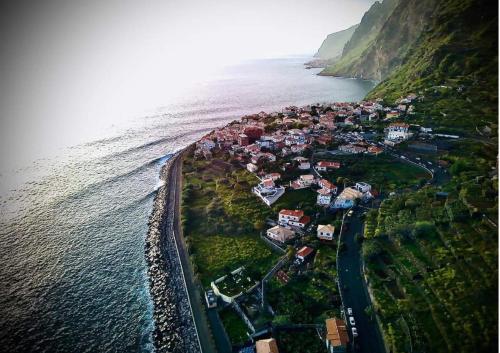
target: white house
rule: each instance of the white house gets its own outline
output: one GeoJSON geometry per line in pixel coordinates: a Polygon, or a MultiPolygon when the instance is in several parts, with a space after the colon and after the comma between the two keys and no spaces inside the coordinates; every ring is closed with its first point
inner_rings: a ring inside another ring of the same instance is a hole
{"type": "Polygon", "coordinates": [[[400,141],[407,140],[411,135],[409,132],[409,125],[404,123],[394,123],[389,125],[387,129],[387,133],[386,138],[389,140],[396,141],[400,141]]]}
{"type": "Polygon", "coordinates": [[[321,171],[326,171],[329,169],[336,169],[340,168],[341,164],[338,162],[325,161],[321,161],[316,164],[316,170],[321,171]]]}
{"type": "Polygon", "coordinates": [[[300,261],[304,261],[309,257],[311,256],[314,250],[312,248],[305,246],[299,250],[297,251],[296,256],[300,261]]]}
{"type": "Polygon", "coordinates": [[[291,182],[290,185],[292,188],[296,190],[305,188],[309,187],[315,183],[316,181],[315,177],[311,174],[305,174],[307,175],[302,175],[297,179],[291,182]]]}
{"type": "Polygon", "coordinates": [[[204,138],[197,142],[197,146],[203,149],[208,150],[215,148],[215,142],[207,138],[204,138]]]}
{"type": "Polygon", "coordinates": [[[348,187],[343,190],[341,194],[337,197],[333,205],[333,208],[349,208],[353,206],[354,206],[355,200],[360,199],[363,197],[363,193],[354,188],[352,188],[348,187]]]}
{"type": "Polygon", "coordinates": [[[295,226],[300,228],[304,228],[310,221],[310,216],[305,216],[303,211],[299,210],[288,210],[284,209],[279,212],[279,217],[278,221],[280,225],[285,226],[289,225],[290,226],[295,226]]]}
{"type": "Polygon", "coordinates": [[[318,193],[317,198],[317,204],[321,206],[329,206],[332,200],[332,194],[328,191],[325,189],[320,189],[316,192],[318,193]]]}
{"type": "Polygon", "coordinates": [[[331,225],[318,225],[317,230],[317,237],[322,240],[327,240],[329,241],[333,240],[334,235],[335,227],[331,225]]]}
{"type": "Polygon", "coordinates": [[[290,239],[291,239],[295,236],[295,232],[287,228],[278,225],[276,226],[271,228],[267,230],[267,237],[268,237],[273,240],[283,243],[290,239]]]}
{"type": "Polygon", "coordinates": [[[246,166],[247,170],[250,172],[254,173],[258,170],[258,166],[252,163],[248,163],[246,166]]]}
{"type": "Polygon", "coordinates": [[[294,161],[298,162],[298,168],[301,170],[307,170],[311,168],[310,163],[308,159],[303,157],[299,157],[301,156],[294,158],[294,161]]]}
{"type": "Polygon", "coordinates": [[[262,199],[262,200],[267,206],[271,206],[275,202],[285,193],[285,188],[281,186],[276,186],[272,179],[263,179],[258,185],[252,188],[252,192],[262,199]]]}
{"type": "Polygon", "coordinates": [[[358,182],[355,184],[355,188],[359,191],[363,193],[369,192],[371,189],[371,185],[364,182],[358,182]]]}
{"type": "Polygon", "coordinates": [[[336,185],[325,179],[320,179],[318,182],[318,184],[321,188],[326,190],[330,193],[336,194],[338,189],[336,185]]]}

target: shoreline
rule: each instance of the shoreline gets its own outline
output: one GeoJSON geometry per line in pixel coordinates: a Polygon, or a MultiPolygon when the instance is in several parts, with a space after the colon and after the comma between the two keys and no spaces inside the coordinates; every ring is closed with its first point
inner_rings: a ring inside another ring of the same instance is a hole
{"type": "Polygon", "coordinates": [[[164,184],[157,190],[148,224],[148,231],[145,243],[145,256],[148,267],[149,288],[153,306],[154,331],[152,335],[155,351],[168,353],[173,352],[201,352],[200,344],[197,331],[192,312],[190,300],[188,295],[182,266],[175,238],[170,231],[173,225],[175,211],[168,208],[169,200],[176,195],[172,191],[172,175],[174,163],[184,149],[174,154],[165,164],[160,171],[160,178],[164,184]]]}

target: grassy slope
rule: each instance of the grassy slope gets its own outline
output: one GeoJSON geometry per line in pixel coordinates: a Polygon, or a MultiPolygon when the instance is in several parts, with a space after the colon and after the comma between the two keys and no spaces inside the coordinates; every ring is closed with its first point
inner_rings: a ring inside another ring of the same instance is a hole
{"type": "Polygon", "coordinates": [[[256,182],[255,176],[241,169],[226,173],[213,169],[208,161],[196,161],[191,158],[184,160],[184,183],[182,211],[184,230],[197,271],[203,284],[207,285],[213,280],[231,270],[243,265],[249,267],[258,274],[263,274],[269,269],[279,256],[271,251],[259,237],[259,228],[266,217],[270,215],[270,210],[263,205],[249,190],[256,182]]]}
{"type": "Polygon", "coordinates": [[[405,59],[404,64],[371,92],[367,98],[381,97],[390,102],[412,91],[426,97],[415,105],[418,114],[408,117],[408,122],[432,126],[435,130],[471,137],[453,143],[442,158],[451,163],[452,180],[442,188],[450,194],[446,203],[435,200],[435,189],[425,189],[417,193],[413,192],[383,203],[379,211],[370,213],[365,228],[366,236],[370,238],[364,245],[369,276],[377,303],[377,310],[384,324],[384,333],[394,352],[407,351],[411,345],[415,351],[451,352],[464,351],[487,352],[497,350],[498,288],[497,250],[498,246],[497,229],[482,217],[483,213],[498,224],[498,182],[495,169],[498,146],[496,138],[479,137],[478,129],[491,128],[491,135],[496,136],[498,111],[497,106],[497,11],[494,3],[450,0],[439,2],[430,31],[424,33],[405,59]]]}
{"type": "Polygon", "coordinates": [[[368,98],[381,97],[389,100],[397,98],[403,94],[437,85],[448,84],[456,87],[461,84],[474,87],[469,94],[473,96],[481,96],[489,101],[497,99],[495,92],[497,87],[497,64],[498,60],[497,51],[498,44],[497,37],[497,8],[494,2],[490,2],[474,0],[446,0],[437,2],[437,7],[428,30],[424,31],[403,60],[402,65],[393,72],[369,94],[368,98]]]}

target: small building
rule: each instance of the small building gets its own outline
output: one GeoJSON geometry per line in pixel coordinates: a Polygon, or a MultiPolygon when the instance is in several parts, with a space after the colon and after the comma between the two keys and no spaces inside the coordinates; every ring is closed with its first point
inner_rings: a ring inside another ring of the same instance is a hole
{"type": "Polygon", "coordinates": [[[279,223],[287,225],[289,221],[298,221],[304,216],[304,212],[300,210],[290,210],[284,209],[279,212],[279,223]]]}
{"type": "Polygon", "coordinates": [[[265,339],[256,341],[256,353],[279,353],[278,347],[275,339],[273,338],[268,338],[270,339],[265,339]]]}
{"type": "Polygon", "coordinates": [[[304,174],[306,175],[302,175],[297,179],[295,180],[290,183],[290,187],[296,190],[300,189],[307,188],[314,184],[316,181],[315,177],[311,174],[304,174]]]}
{"type": "Polygon", "coordinates": [[[339,147],[339,150],[343,152],[355,154],[363,153],[366,152],[366,148],[359,146],[351,144],[347,144],[349,145],[343,145],[339,147]]]}
{"type": "Polygon", "coordinates": [[[364,182],[357,182],[355,185],[356,190],[357,190],[363,193],[369,192],[371,189],[371,185],[364,182]]]}
{"type": "Polygon", "coordinates": [[[299,210],[288,210],[284,209],[279,212],[279,219],[278,221],[280,225],[285,226],[289,225],[290,226],[295,226],[300,228],[304,228],[310,221],[310,217],[305,215],[303,211],[299,210]]]}
{"type": "Polygon", "coordinates": [[[304,245],[296,254],[296,258],[300,260],[300,261],[304,261],[312,255],[314,250],[312,248],[305,246],[304,245]]]}
{"type": "Polygon", "coordinates": [[[317,196],[317,204],[321,206],[328,206],[331,204],[332,198],[332,194],[326,189],[320,189],[318,190],[317,191],[318,195],[317,196]]]}
{"type": "Polygon", "coordinates": [[[252,173],[254,173],[258,171],[258,166],[252,163],[248,163],[246,166],[247,170],[252,173]]]}
{"type": "Polygon", "coordinates": [[[338,169],[342,166],[341,165],[339,162],[325,161],[321,161],[316,164],[316,170],[321,171],[326,171],[329,169],[338,169]]]}
{"type": "Polygon", "coordinates": [[[386,118],[390,119],[397,118],[399,117],[400,113],[400,112],[396,110],[393,110],[386,113],[386,118]]]}
{"type": "Polygon", "coordinates": [[[333,240],[335,229],[335,227],[331,225],[318,225],[317,230],[317,237],[321,240],[325,240],[329,241],[333,240]]]}
{"type": "Polygon", "coordinates": [[[367,150],[369,154],[377,155],[383,152],[384,150],[383,148],[376,146],[369,146],[367,150]]]}
{"type": "Polygon", "coordinates": [[[279,173],[270,173],[266,175],[262,178],[265,179],[270,179],[274,181],[276,181],[280,179],[281,179],[281,174],[279,173]]]}
{"type": "Polygon", "coordinates": [[[310,163],[308,159],[303,157],[297,157],[293,159],[295,160],[294,161],[298,162],[298,168],[301,170],[307,170],[311,168],[310,163]]]}
{"type": "Polygon", "coordinates": [[[205,293],[205,297],[206,303],[208,308],[213,308],[217,307],[217,298],[213,290],[207,290],[205,293]]]}
{"type": "Polygon", "coordinates": [[[322,188],[326,190],[331,193],[336,194],[338,189],[336,185],[325,179],[321,179],[318,181],[318,185],[322,188]]]}
{"type": "Polygon", "coordinates": [[[238,137],[238,144],[243,147],[249,145],[249,139],[247,135],[245,134],[239,134],[238,137]]]}
{"type": "Polygon", "coordinates": [[[278,225],[276,226],[271,228],[267,230],[267,237],[273,240],[283,243],[291,239],[295,236],[295,232],[287,228],[278,225]]]}
{"type": "Polygon", "coordinates": [[[409,125],[405,123],[392,123],[394,124],[390,124],[386,131],[386,139],[392,141],[402,141],[407,140],[410,136],[409,129],[409,125]]]}
{"type": "Polygon", "coordinates": [[[337,197],[333,205],[333,208],[336,208],[345,209],[353,207],[357,199],[361,199],[363,197],[363,193],[358,190],[354,188],[348,187],[343,190],[341,194],[337,197]]]}
{"type": "Polygon", "coordinates": [[[326,329],[326,337],[325,341],[327,349],[329,353],[343,353],[347,351],[347,346],[349,342],[349,337],[346,323],[342,320],[337,318],[331,318],[326,320],[325,319],[326,329]]]}

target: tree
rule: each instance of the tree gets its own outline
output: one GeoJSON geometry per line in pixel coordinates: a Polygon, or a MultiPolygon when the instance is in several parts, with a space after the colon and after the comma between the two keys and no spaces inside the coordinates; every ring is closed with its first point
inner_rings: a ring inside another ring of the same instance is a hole
{"type": "Polygon", "coordinates": [[[383,251],[379,244],[376,240],[372,239],[367,239],[369,240],[364,241],[362,247],[362,253],[365,260],[370,261],[374,261],[382,252],[383,251]]]}
{"type": "Polygon", "coordinates": [[[261,220],[258,220],[254,222],[253,226],[255,230],[259,231],[263,230],[265,226],[265,222],[261,220]]]}

